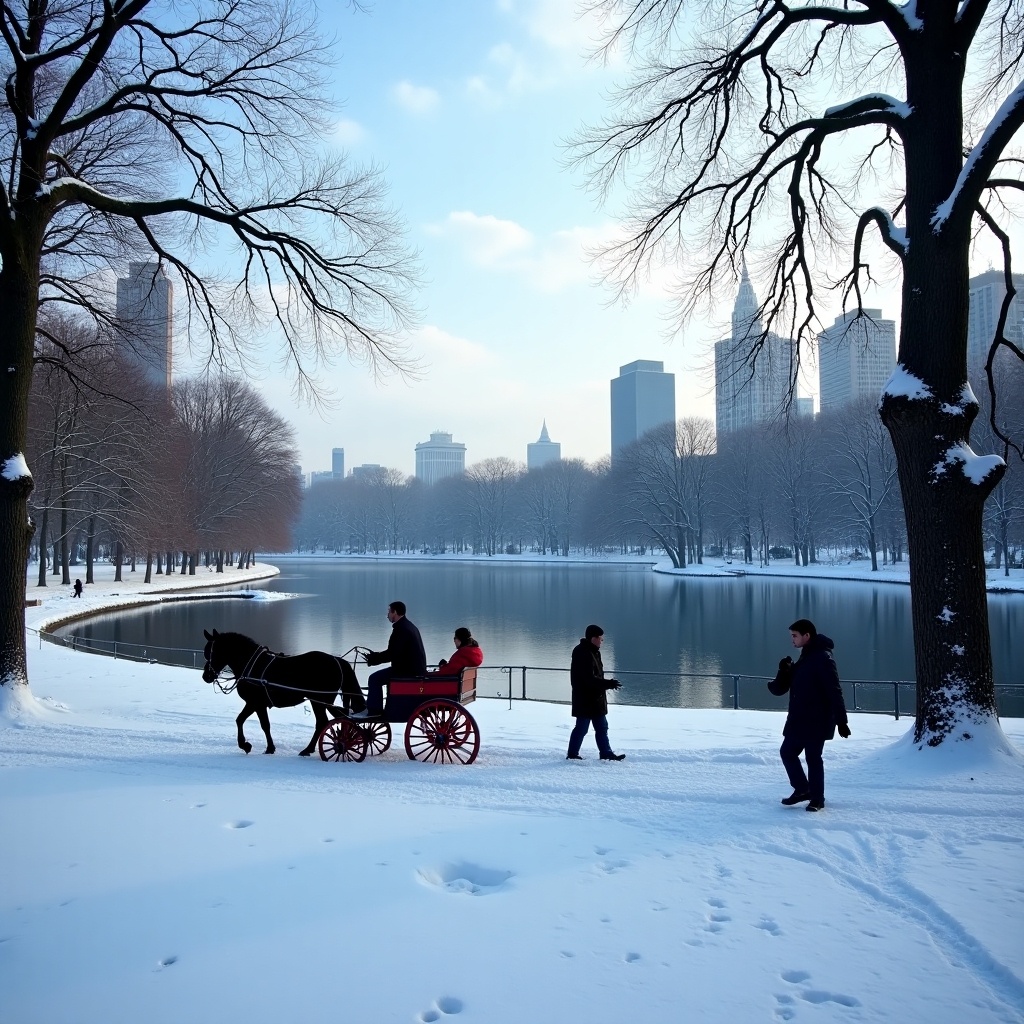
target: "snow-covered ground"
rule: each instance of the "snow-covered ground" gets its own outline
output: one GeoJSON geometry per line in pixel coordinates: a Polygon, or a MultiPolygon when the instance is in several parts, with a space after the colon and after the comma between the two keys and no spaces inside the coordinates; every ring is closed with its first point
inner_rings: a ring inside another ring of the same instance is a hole
{"type": "MultiPolygon", "coordinates": [[[[395,554],[355,555],[321,552],[317,554],[275,553],[264,556],[276,561],[294,558],[314,558],[365,561],[399,561],[403,560],[504,562],[531,565],[551,565],[588,564],[628,566],[686,577],[742,577],[746,575],[799,579],[848,580],[909,585],[909,562],[879,566],[878,571],[872,571],[869,559],[838,558],[834,561],[824,561],[806,566],[797,566],[790,560],[775,559],[768,565],[746,564],[737,559],[727,561],[720,557],[707,557],[703,564],[692,564],[683,569],[673,568],[669,559],[657,553],[647,556],[610,554],[598,556],[588,556],[575,552],[567,558],[529,553],[519,555],[425,554],[409,553],[395,554]]],[[[1005,569],[987,569],[988,589],[993,592],[1024,592],[1024,569],[1012,568],[1006,576],[1005,569]]]]}
{"type": "MultiPolygon", "coordinates": [[[[482,732],[481,755],[473,766],[437,766],[408,761],[401,745],[360,765],[296,758],[312,731],[312,717],[297,709],[271,712],[277,755],[266,757],[255,718],[246,725],[255,752],[246,757],[234,744],[238,698],[217,693],[194,671],[116,661],[32,641],[29,655],[33,699],[7,707],[0,721],[0,1020],[14,1024],[76,1024],[335,1021],[354,1024],[594,1024],[793,1021],[1021,1022],[1024,1011],[1024,720],[1003,723],[1012,745],[956,745],[918,753],[906,740],[907,721],[854,715],[852,739],[826,746],[827,808],[817,815],[778,804],[788,789],[777,755],[783,716],[771,713],[614,707],[610,737],[626,761],[601,763],[588,739],[583,763],[563,760],[571,720],[565,707],[480,700],[471,707],[482,732]]],[[[28,611],[35,624],[62,610],[44,605],[28,611]]]]}

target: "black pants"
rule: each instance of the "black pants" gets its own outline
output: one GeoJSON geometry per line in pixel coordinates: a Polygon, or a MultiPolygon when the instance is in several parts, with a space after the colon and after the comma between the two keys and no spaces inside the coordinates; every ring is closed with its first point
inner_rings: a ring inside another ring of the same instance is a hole
{"type": "Polygon", "coordinates": [[[798,792],[809,792],[812,800],[816,802],[824,802],[824,773],[822,753],[825,741],[824,737],[812,738],[796,735],[785,736],[780,751],[780,757],[786,770],[793,789],[798,792]],[[803,751],[807,764],[807,773],[805,774],[799,755],[803,751]]]}

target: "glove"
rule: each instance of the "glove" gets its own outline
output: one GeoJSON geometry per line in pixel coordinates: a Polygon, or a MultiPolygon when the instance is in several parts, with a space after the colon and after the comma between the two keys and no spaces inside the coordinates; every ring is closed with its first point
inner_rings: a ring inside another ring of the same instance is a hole
{"type": "Polygon", "coordinates": [[[442,668],[448,664],[447,659],[442,658],[438,663],[438,668],[442,668]]]}
{"type": "Polygon", "coordinates": [[[787,656],[780,660],[779,665],[779,673],[783,674],[789,671],[793,665],[793,661],[791,657],[787,656]]]}
{"type": "Polygon", "coordinates": [[[617,680],[613,679],[608,681],[606,685],[606,689],[616,690],[621,688],[622,684],[617,680]]]}
{"type": "Polygon", "coordinates": [[[851,731],[848,724],[844,723],[837,726],[837,730],[840,736],[845,739],[851,737],[851,731]]]}

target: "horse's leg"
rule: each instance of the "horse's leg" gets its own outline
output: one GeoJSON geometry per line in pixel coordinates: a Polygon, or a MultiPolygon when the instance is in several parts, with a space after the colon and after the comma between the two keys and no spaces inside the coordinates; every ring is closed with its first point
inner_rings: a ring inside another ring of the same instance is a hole
{"type": "Polygon", "coordinates": [[[238,739],[238,745],[247,755],[252,749],[251,745],[245,738],[243,728],[243,724],[248,717],[257,709],[247,702],[244,706],[242,711],[236,719],[238,739]]]}
{"type": "Polygon", "coordinates": [[[273,742],[271,734],[268,707],[260,705],[256,710],[260,724],[265,734],[267,741],[267,747],[265,751],[266,755],[275,753],[276,748],[273,742]]]}
{"type": "Polygon", "coordinates": [[[312,738],[306,748],[300,751],[300,756],[310,756],[316,747],[319,736],[328,723],[328,716],[324,703],[310,700],[313,711],[315,720],[315,726],[312,738]]]}

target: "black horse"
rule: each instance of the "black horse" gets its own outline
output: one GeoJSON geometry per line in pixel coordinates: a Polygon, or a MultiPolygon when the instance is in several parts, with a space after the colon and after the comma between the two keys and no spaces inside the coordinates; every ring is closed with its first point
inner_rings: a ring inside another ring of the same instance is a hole
{"type": "Polygon", "coordinates": [[[365,708],[365,701],[353,667],[342,658],[318,650],[294,656],[273,653],[242,634],[203,631],[206,639],[203,680],[212,684],[226,668],[230,668],[236,679],[235,689],[246,704],[237,718],[238,746],[248,754],[253,747],[244,737],[243,724],[250,715],[256,713],[267,740],[266,754],[273,754],[276,748],[271,736],[268,707],[293,707],[308,699],[314,711],[315,729],[308,746],[299,753],[308,757],[315,748],[318,737],[328,723],[328,709],[335,719],[342,713],[329,707],[342,692],[345,708],[358,712],[365,708]]]}

